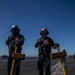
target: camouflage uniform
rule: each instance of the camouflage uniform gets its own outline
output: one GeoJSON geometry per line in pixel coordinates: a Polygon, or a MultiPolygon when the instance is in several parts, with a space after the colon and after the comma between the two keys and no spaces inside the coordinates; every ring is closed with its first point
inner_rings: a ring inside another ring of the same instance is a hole
{"type": "MultiPolygon", "coordinates": [[[[7,68],[8,72],[8,75],[10,75],[11,68],[13,57],[12,59],[12,55],[15,49],[14,47],[16,44],[17,48],[17,52],[20,53],[21,53],[22,47],[23,43],[24,45],[24,40],[25,40],[23,35],[19,34],[19,32],[11,35],[10,35],[6,41],[6,45],[8,45],[9,53],[8,61],[7,66],[8,70],[7,68]],[[18,41],[15,40],[18,39],[18,41]]],[[[21,60],[17,60],[16,58],[14,68],[13,75],[19,75],[20,68],[20,64],[21,60]]],[[[18,29],[18,28],[17,27],[17,29],[18,29]]]]}

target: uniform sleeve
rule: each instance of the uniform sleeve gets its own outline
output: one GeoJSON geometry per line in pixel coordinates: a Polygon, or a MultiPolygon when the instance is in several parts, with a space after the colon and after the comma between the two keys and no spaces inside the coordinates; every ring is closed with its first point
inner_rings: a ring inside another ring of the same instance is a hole
{"type": "Polygon", "coordinates": [[[6,41],[5,40],[6,45],[9,45],[10,39],[10,35],[6,41]]]}
{"type": "Polygon", "coordinates": [[[42,43],[42,39],[40,39],[42,38],[38,39],[34,46],[35,46],[36,49],[39,45],[40,44],[42,43]]]}
{"type": "Polygon", "coordinates": [[[52,41],[54,40],[50,38],[50,42],[52,47],[56,46],[55,45],[54,41],[52,41]]]}
{"type": "Polygon", "coordinates": [[[14,36],[12,35],[10,35],[6,41],[6,43],[5,41],[6,45],[9,45],[9,43],[13,38],[14,40],[14,36]]]}
{"type": "Polygon", "coordinates": [[[36,47],[34,48],[37,48],[39,44],[38,43],[38,39],[37,41],[34,46],[36,47]]]}

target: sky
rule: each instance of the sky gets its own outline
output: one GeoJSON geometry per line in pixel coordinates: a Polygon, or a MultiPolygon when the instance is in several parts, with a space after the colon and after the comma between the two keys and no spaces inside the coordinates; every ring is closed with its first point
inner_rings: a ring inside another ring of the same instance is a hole
{"type": "MultiPolygon", "coordinates": [[[[3,55],[8,55],[8,48],[6,44],[5,43],[5,42],[7,39],[10,34],[11,36],[11,32],[10,31],[13,24],[17,25],[20,29],[20,34],[24,35],[25,39],[24,45],[22,47],[22,53],[26,54],[26,56],[38,56],[38,49],[34,47],[35,43],[36,43],[37,39],[41,37],[40,32],[41,28],[45,27],[46,28],[48,29],[49,33],[49,35],[47,35],[53,39],[55,43],[59,43],[60,45],[60,49],[62,52],[64,48],[66,50],[68,55],[73,55],[75,52],[75,1],[73,0],[0,0],[0,35],[1,33],[0,40],[0,56],[3,55]]],[[[52,52],[57,52],[57,49],[52,49],[52,52]]]]}

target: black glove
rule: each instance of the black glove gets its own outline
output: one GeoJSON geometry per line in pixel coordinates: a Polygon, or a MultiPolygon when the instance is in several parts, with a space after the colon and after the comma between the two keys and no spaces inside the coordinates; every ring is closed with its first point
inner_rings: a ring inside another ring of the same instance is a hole
{"type": "Polygon", "coordinates": [[[18,46],[19,46],[19,42],[16,42],[15,45],[18,46]]]}
{"type": "Polygon", "coordinates": [[[57,43],[54,45],[57,47],[61,46],[57,43]]]}

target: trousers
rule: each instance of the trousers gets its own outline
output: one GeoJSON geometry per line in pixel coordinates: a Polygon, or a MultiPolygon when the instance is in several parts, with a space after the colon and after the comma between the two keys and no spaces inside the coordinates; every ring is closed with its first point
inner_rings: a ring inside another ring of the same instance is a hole
{"type": "MultiPolygon", "coordinates": [[[[20,60],[15,60],[13,72],[13,75],[19,75],[20,67],[20,60]]],[[[7,68],[8,75],[10,75],[12,63],[13,60],[12,57],[8,57],[7,68]]]]}
{"type": "Polygon", "coordinates": [[[43,75],[43,74],[45,70],[45,75],[51,75],[50,69],[50,65],[51,61],[50,62],[50,57],[43,57],[43,55],[39,55],[38,62],[39,75],[43,75]]]}

